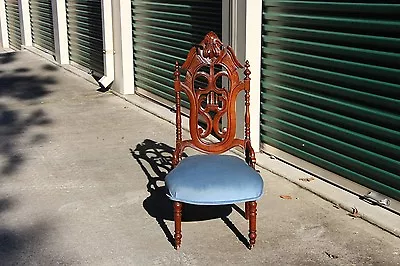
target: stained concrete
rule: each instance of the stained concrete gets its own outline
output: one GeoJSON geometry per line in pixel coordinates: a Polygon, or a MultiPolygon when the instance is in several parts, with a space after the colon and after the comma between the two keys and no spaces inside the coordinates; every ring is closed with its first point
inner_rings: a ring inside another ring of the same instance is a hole
{"type": "Polygon", "coordinates": [[[243,205],[208,208],[185,206],[182,249],[175,251],[172,246],[173,223],[171,205],[164,195],[162,178],[169,169],[175,131],[174,126],[111,94],[97,91],[98,87],[65,69],[27,51],[15,53],[0,53],[0,265],[185,265],[400,265],[400,239],[361,219],[349,216],[346,210],[335,208],[331,203],[268,171],[261,169],[265,184],[265,195],[258,203],[258,235],[256,247],[251,251],[246,248],[247,223],[242,216],[243,205]],[[280,195],[290,195],[293,199],[282,199],[280,195]]]}

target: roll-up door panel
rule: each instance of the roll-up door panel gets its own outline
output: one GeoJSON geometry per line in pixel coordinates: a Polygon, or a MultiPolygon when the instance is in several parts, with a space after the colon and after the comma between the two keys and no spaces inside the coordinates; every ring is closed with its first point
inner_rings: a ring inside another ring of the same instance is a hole
{"type": "Polygon", "coordinates": [[[344,1],[327,2],[321,1],[278,1],[268,0],[263,3],[262,88],[261,138],[263,142],[291,154],[301,158],[399,200],[400,198],[400,27],[400,5],[387,1],[370,1],[363,3],[344,1]]]}
{"type": "Polygon", "coordinates": [[[134,49],[135,85],[140,88],[167,100],[171,101],[175,100],[172,74],[174,70],[174,65],[177,60],[180,65],[184,62],[189,51],[192,46],[202,41],[205,35],[210,31],[214,31],[221,39],[222,25],[222,1],[209,0],[205,1],[172,1],[162,0],[154,1],[132,0],[133,39],[134,49]]]}
{"type": "Polygon", "coordinates": [[[67,7],[68,39],[70,60],[101,75],[104,73],[103,54],[102,18],[101,0],[90,0],[86,1],[82,0],[66,0],[67,7]]]}
{"type": "Polygon", "coordinates": [[[29,0],[30,7],[31,25],[33,45],[50,53],[54,55],[54,31],[53,26],[52,7],[51,0],[29,0]]]}
{"type": "Polygon", "coordinates": [[[21,33],[20,24],[19,11],[18,0],[5,0],[6,18],[7,21],[8,39],[10,47],[17,50],[20,50],[22,42],[21,41],[21,33]]]}

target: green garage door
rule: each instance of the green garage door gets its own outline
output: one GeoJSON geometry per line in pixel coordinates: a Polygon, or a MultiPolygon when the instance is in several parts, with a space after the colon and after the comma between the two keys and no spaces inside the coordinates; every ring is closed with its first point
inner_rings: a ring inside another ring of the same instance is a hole
{"type": "Polygon", "coordinates": [[[32,40],[34,46],[52,54],[54,54],[54,35],[53,24],[52,9],[51,0],[29,0],[30,8],[31,24],[32,36],[32,40]]]}
{"type": "Polygon", "coordinates": [[[262,89],[262,106],[261,137],[263,142],[399,200],[400,196],[400,23],[400,5],[392,1],[369,1],[365,3],[345,1],[281,1],[265,0],[263,6],[262,89]]]}
{"type": "Polygon", "coordinates": [[[101,0],[66,0],[67,12],[68,38],[69,52],[70,60],[98,74],[103,75],[104,70],[103,59],[103,48],[102,25],[102,17],[101,0]]]}
{"type": "Polygon", "coordinates": [[[181,64],[184,62],[189,51],[192,46],[202,41],[205,35],[210,31],[214,31],[221,39],[222,25],[222,0],[190,1],[162,0],[152,1],[132,0],[133,41],[134,49],[135,84],[138,88],[157,96],[165,100],[174,101],[175,97],[173,82],[173,77],[174,65],[177,60],[181,64]]]}
{"type": "Polygon", "coordinates": [[[18,0],[5,0],[5,4],[6,16],[7,23],[8,39],[10,47],[16,50],[20,50],[21,48],[21,35],[20,24],[19,13],[18,0]]]}

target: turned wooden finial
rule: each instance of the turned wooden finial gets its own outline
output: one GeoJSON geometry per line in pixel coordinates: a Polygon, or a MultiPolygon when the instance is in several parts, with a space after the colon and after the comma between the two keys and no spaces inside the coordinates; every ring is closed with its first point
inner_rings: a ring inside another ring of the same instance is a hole
{"type": "Polygon", "coordinates": [[[248,60],[246,60],[245,63],[245,70],[244,72],[246,81],[247,79],[250,80],[250,76],[251,72],[249,69],[250,65],[248,60]]]}

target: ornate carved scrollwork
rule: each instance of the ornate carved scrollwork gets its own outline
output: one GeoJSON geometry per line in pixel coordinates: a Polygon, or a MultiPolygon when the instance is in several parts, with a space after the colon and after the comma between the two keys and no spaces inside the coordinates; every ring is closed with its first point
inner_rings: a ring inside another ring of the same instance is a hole
{"type": "Polygon", "coordinates": [[[201,48],[203,57],[211,59],[216,58],[220,55],[221,51],[223,48],[223,44],[218,37],[214,32],[209,32],[205,37],[203,41],[200,43],[199,48],[201,48]]]}
{"type": "MultiPolygon", "coordinates": [[[[186,70],[185,81],[181,82],[177,78],[179,74],[175,70],[175,89],[177,93],[177,98],[181,98],[178,94],[182,91],[187,95],[190,103],[190,128],[191,140],[177,140],[177,144],[183,149],[188,146],[207,152],[218,153],[223,152],[235,146],[239,146],[245,148],[248,137],[244,140],[236,138],[236,99],[239,92],[243,90],[248,91],[249,83],[239,79],[238,69],[244,68],[235,55],[231,47],[225,47],[218,37],[213,31],[207,34],[202,42],[191,49],[184,64],[182,66],[182,70],[186,70]],[[219,143],[211,143],[205,139],[212,134],[221,140],[219,143]],[[222,120],[226,120],[226,127],[222,127],[222,120]],[[226,79],[226,84],[220,80],[226,79]]],[[[249,80],[250,71],[247,64],[245,70],[245,78],[249,80]]],[[[249,133],[248,126],[245,133],[249,133]]],[[[182,135],[177,133],[179,139],[182,135]]]]}

